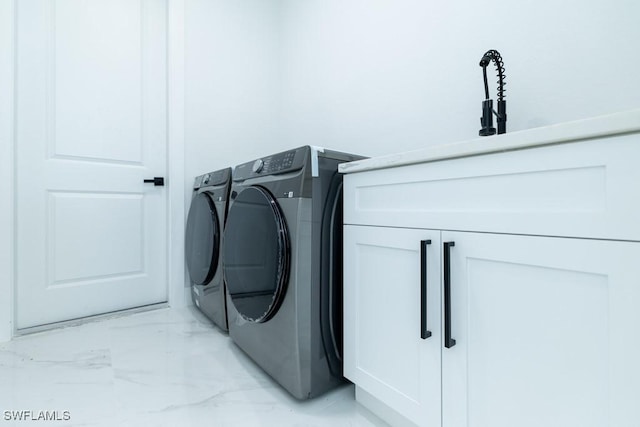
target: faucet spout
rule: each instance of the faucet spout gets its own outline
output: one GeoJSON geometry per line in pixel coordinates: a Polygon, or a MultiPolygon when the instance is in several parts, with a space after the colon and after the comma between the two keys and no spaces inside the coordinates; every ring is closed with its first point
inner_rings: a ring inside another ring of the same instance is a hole
{"type": "Polygon", "coordinates": [[[485,101],[483,101],[483,115],[481,119],[481,128],[479,132],[479,136],[487,136],[496,134],[496,130],[493,126],[492,116],[495,114],[497,118],[497,133],[502,134],[506,132],[506,123],[507,119],[506,106],[506,102],[504,98],[505,74],[504,64],[500,53],[496,50],[489,50],[482,57],[479,64],[483,69],[483,73],[485,93],[485,101]],[[498,111],[493,110],[493,101],[490,99],[486,69],[492,60],[495,64],[498,76],[498,84],[497,101],[498,111]]]}

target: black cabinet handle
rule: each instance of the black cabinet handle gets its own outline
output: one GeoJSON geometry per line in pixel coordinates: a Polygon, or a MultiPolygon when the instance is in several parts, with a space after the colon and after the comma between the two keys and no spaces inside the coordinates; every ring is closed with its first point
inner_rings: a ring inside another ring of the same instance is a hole
{"type": "Polygon", "coordinates": [[[144,183],[153,183],[155,187],[156,186],[165,186],[164,177],[155,177],[152,179],[144,179],[144,183]]]}
{"type": "Polygon", "coordinates": [[[443,242],[444,249],[443,254],[444,259],[443,263],[444,277],[444,333],[445,347],[450,348],[456,345],[456,340],[451,337],[451,292],[450,257],[450,248],[455,246],[455,242],[443,242]]]}
{"type": "Polygon", "coordinates": [[[421,261],[421,293],[420,297],[421,307],[421,338],[426,339],[432,336],[432,332],[428,331],[427,322],[427,246],[431,244],[431,240],[422,240],[420,253],[421,261]]]}

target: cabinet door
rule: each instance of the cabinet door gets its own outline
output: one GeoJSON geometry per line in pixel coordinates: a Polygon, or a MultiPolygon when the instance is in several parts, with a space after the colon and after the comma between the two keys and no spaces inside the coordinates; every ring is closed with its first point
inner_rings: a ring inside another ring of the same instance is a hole
{"type": "Polygon", "coordinates": [[[398,229],[360,226],[344,226],[344,370],[345,376],[366,392],[415,423],[432,426],[441,425],[441,345],[440,322],[440,231],[398,229]],[[423,269],[427,269],[423,288],[426,288],[426,328],[431,336],[424,332],[421,301],[423,269]],[[420,244],[430,239],[430,244],[420,244]]]}
{"type": "Polygon", "coordinates": [[[450,348],[443,348],[443,426],[506,427],[593,427],[637,425],[640,414],[638,385],[640,380],[640,247],[638,243],[488,234],[442,232],[444,272],[446,276],[447,242],[456,242],[450,249],[451,337],[456,343],[450,348]]]}

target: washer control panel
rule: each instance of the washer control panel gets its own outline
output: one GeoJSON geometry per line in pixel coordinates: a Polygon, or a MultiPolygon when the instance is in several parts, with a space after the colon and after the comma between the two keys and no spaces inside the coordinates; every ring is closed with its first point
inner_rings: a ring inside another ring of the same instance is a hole
{"type": "Polygon", "coordinates": [[[295,151],[290,151],[288,152],[282,153],[268,157],[263,160],[258,160],[255,162],[260,162],[264,166],[258,170],[254,170],[254,172],[262,172],[266,174],[271,174],[280,172],[292,168],[295,157],[295,151]]]}
{"type": "Polygon", "coordinates": [[[231,173],[231,169],[227,168],[213,172],[207,173],[203,175],[196,177],[194,183],[194,190],[205,186],[222,185],[230,180],[231,173]]]}
{"type": "Polygon", "coordinates": [[[238,181],[259,176],[272,175],[298,170],[302,168],[308,152],[308,147],[301,147],[301,148],[280,153],[258,159],[254,161],[243,164],[237,166],[234,172],[234,181],[238,181]]]}

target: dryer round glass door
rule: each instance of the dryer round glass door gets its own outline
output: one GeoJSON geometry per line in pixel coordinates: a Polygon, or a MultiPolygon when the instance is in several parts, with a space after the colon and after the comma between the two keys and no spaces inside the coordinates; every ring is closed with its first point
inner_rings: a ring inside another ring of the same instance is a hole
{"type": "Polygon", "coordinates": [[[276,200],[265,188],[253,186],[241,191],[235,199],[229,210],[225,230],[225,237],[223,245],[224,269],[228,292],[236,309],[244,319],[254,322],[263,322],[269,320],[277,311],[286,291],[290,265],[290,248],[289,237],[285,219],[276,200]]]}
{"type": "Polygon", "coordinates": [[[192,200],[188,215],[185,246],[187,269],[192,282],[197,285],[207,285],[213,278],[217,270],[220,247],[220,230],[218,218],[214,202],[208,192],[203,192],[196,195],[192,200]]]}

